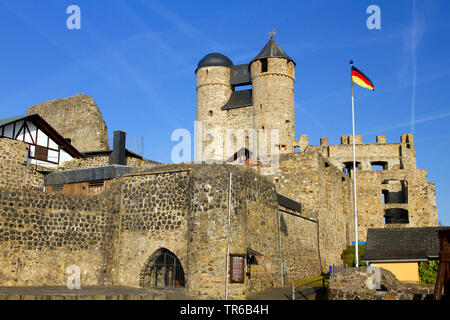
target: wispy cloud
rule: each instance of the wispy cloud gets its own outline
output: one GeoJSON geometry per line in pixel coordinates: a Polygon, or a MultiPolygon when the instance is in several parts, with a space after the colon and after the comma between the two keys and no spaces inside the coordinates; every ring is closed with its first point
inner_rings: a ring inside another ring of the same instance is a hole
{"type": "Polygon", "coordinates": [[[324,130],[327,130],[326,126],[320,121],[315,117],[308,112],[303,108],[301,107],[296,103],[295,105],[295,109],[299,110],[304,114],[316,124],[324,130]]]}
{"type": "Polygon", "coordinates": [[[206,42],[210,47],[215,48],[221,47],[219,43],[202,32],[173,11],[161,5],[155,1],[141,0],[142,3],[168,22],[174,25],[182,32],[191,38],[204,43],[206,42]]]}
{"type": "MultiPolygon", "coordinates": [[[[370,131],[365,132],[365,134],[374,134],[388,131],[404,127],[407,127],[412,125],[412,121],[410,120],[404,120],[404,121],[397,123],[393,123],[387,126],[379,128],[368,130],[370,131]]],[[[448,117],[450,117],[450,111],[448,111],[438,114],[430,115],[417,119],[416,117],[414,120],[414,125],[426,122],[428,122],[448,117]]]]}

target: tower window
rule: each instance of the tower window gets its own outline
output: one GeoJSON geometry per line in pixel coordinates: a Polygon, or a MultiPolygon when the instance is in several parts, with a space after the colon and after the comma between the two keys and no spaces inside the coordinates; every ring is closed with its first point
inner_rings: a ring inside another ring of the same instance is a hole
{"type": "Polygon", "coordinates": [[[286,119],[285,124],[286,129],[289,129],[290,123],[290,122],[291,121],[287,120],[286,119]]]}
{"type": "Polygon", "coordinates": [[[267,72],[268,70],[268,62],[267,58],[263,58],[265,59],[261,59],[261,72],[267,72]]]}
{"type": "Polygon", "coordinates": [[[213,111],[211,109],[209,112],[209,116],[212,116],[213,115],[213,111]]]}

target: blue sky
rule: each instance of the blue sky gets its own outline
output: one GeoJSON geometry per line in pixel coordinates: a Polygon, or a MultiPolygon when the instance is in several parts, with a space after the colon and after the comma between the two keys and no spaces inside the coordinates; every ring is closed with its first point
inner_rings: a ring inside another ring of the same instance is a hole
{"type": "Polygon", "coordinates": [[[128,147],[138,152],[136,141],[143,137],[145,158],[170,163],[171,148],[177,143],[170,141],[172,131],[180,127],[192,130],[196,114],[195,69],[199,60],[211,51],[226,54],[236,64],[247,63],[254,58],[268,41],[268,33],[276,28],[275,40],[296,63],[295,105],[296,119],[296,135],[309,134],[311,144],[318,144],[320,137],[328,136],[330,144],[339,144],[341,135],[351,135],[351,102],[348,60],[353,59],[356,66],[370,77],[376,88],[375,92],[355,87],[356,121],[357,134],[363,134],[363,142],[375,142],[375,135],[386,135],[388,142],[398,142],[402,134],[413,133],[417,157],[417,168],[428,169],[428,180],[436,183],[439,220],[445,225],[450,225],[450,104],[450,1],[374,1],[324,1],[158,1],[136,0],[131,1],[55,0],[38,1],[24,0],[0,0],[0,36],[2,40],[0,54],[0,119],[25,114],[26,109],[37,103],[84,93],[94,98],[101,110],[111,137],[113,129],[127,131],[128,147]],[[68,30],[66,8],[73,3],[81,8],[81,30],[68,30]],[[366,25],[368,6],[375,4],[381,8],[381,29],[369,30],[366,25]]]}

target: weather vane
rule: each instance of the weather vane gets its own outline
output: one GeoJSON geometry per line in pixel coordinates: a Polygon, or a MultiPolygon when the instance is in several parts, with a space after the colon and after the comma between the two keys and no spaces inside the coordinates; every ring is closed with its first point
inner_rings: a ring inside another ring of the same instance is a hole
{"type": "Polygon", "coordinates": [[[272,32],[269,33],[270,39],[273,39],[274,35],[277,33],[275,29],[273,29],[272,32]]]}

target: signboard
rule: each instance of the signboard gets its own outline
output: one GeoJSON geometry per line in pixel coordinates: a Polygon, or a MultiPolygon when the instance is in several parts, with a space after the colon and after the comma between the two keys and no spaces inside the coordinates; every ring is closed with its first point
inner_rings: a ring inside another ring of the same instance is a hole
{"type": "Polygon", "coordinates": [[[230,254],[230,269],[231,273],[230,278],[230,283],[244,283],[244,266],[246,254],[230,254]]]}

